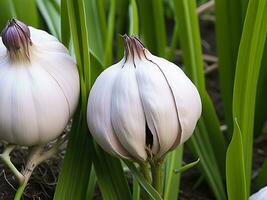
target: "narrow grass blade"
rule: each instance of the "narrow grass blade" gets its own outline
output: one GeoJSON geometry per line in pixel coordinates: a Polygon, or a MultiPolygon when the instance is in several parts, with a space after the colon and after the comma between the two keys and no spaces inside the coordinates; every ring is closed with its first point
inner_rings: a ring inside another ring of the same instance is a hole
{"type": "Polygon", "coordinates": [[[24,22],[25,24],[38,28],[40,24],[39,23],[40,20],[39,17],[35,0],[27,0],[23,1],[17,0],[9,1],[11,0],[1,0],[0,3],[0,29],[2,30],[5,26],[7,22],[10,18],[15,18],[19,20],[24,22]]]}
{"type": "Polygon", "coordinates": [[[248,196],[250,189],[250,183],[252,159],[253,134],[254,124],[255,104],[257,89],[257,85],[263,54],[266,39],[267,25],[267,0],[255,0],[249,2],[243,30],[239,48],[235,77],[233,100],[233,117],[238,119],[238,120],[242,135],[242,139],[244,154],[247,195],[248,196]]]}
{"type": "Polygon", "coordinates": [[[258,176],[256,182],[256,186],[258,190],[265,186],[267,183],[267,157],[264,161],[264,162],[261,168],[258,176]]]}
{"type": "Polygon", "coordinates": [[[126,161],[123,162],[128,166],[128,167],[138,181],[140,185],[147,193],[151,198],[151,199],[156,200],[162,200],[162,198],[158,192],[147,182],[143,176],[132,162],[126,161]]]}
{"type": "Polygon", "coordinates": [[[217,199],[226,199],[223,183],[221,177],[223,177],[225,172],[224,165],[225,167],[225,156],[226,148],[224,139],[220,129],[219,122],[212,103],[206,91],[204,78],[202,54],[201,50],[200,35],[197,15],[196,10],[196,2],[193,0],[180,0],[178,1],[173,1],[176,19],[176,23],[179,23],[179,32],[181,48],[182,48],[183,60],[187,74],[197,87],[200,93],[202,101],[202,115],[195,132],[189,143],[192,150],[196,153],[196,157],[200,157],[201,161],[201,168],[217,199]]]}
{"type": "Polygon", "coordinates": [[[137,2],[139,13],[141,29],[140,36],[142,37],[146,47],[153,53],[162,57],[165,57],[166,39],[166,34],[164,18],[163,5],[163,1],[161,0],[138,0],[137,2]]]}
{"type": "Polygon", "coordinates": [[[28,25],[38,28],[40,25],[40,21],[38,13],[37,6],[35,0],[23,0],[25,1],[17,0],[13,0],[12,2],[15,8],[16,15],[18,19],[22,21],[28,25]]]}
{"type": "Polygon", "coordinates": [[[140,187],[137,179],[135,178],[133,178],[133,200],[140,200],[140,193],[141,195],[140,191],[140,187]]]}
{"type": "Polygon", "coordinates": [[[176,173],[182,173],[196,166],[200,161],[199,157],[197,160],[184,166],[179,169],[174,171],[176,173]]]}
{"type": "Polygon", "coordinates": [[[60,18],[60,7],[55,0],[46,1],[40,0],[36,0],[36,2],[40,11],[46,22],[51,33],[59,39],[61,39],[60,18]],[[55,1],[54,2],[54,3],[51,2],[55,1]]]}
{"type": "Polygon", "coordinates": [[[70,27],[69,22],[68,15],[67,0],[61,0],[61,22],[60,20],[61,24],[61,40],[63,44],[67,47],[69,47],[70,43],[70,27]]]}
{"type": "Polygon", "coordinates": [[[16,18],[16,13],[15,8],[12,2],[13,1],[7,0],[3,0],[1,1],[0,2],[0,30],[3,30],[4,26],[5,27],[8,20],[13,17],[14,18],[16,18]]]}
{"type": "Polygon", "coordinates": [[[61,168],[59,180],[57,185],[55,194],[54,199],[56,200],[60,200],[64,199],[69,200],[73,199],[80,200],[86,199],[86,195],[92,160],[89,155],[91,154],[88,148],[84,148],[84,146],[90,146],[89,133],[86,134],[87,125],[83,117],[82,112],[78,112],[74,118],[72,129],[69,140],[62,168],[61,168]]]}
{"type": "MultiPolygon", "coordinates": [[[[102,30],[104,25],[105,28],[108,24],[103,25],[103,21],[103,17],[98,17],[99,15],[99,10],[104,9],[104,7],[100,8],[98,7],[97,0],[89,0],[91,1],[86,0],[85,2],[86,18],[87,24],[86,24],[89,30],[88,35],[88,37],[90,45],[90,53],[95,56],[95,57],[102,66],[104,66],[105,54],[104,52],[106,39],[104,36],[107,32],[106,28],[102,30]]],[[[101,11],[100,13],[104,12],[105,11],[101,11]]]]}
{"type": "Polygon", "coordinates": [[[163,1],[161,0],[153,0],[152,6],[153,12],[153,16],[155,27],[156,40],[158,53],[159,56],[163,57],[167,56],[165,55],[166,45],[166,37],[165,22],[164,18],[163,1]]]}
{"type": "Polygon", "coordinates": [[[107,67],[112,64],[113,56],[113,43],[114,27],[115,19],[116,5],[116,1],[114,0],[110,0],[110,7],[108,21],[108,25],[107,32],[105,36],[106,39],[105,44],[104,62],[104,67],[107,67]]]}
{"type": "Polygon", "coordinates": [[[99,187],[100,187],[101,194],[104,200],[116,199],[120,200],[121,199],[131,199],[131,197],[130,190],[126,181],[121,163],[117,158],[112,157],[101,149],[101,148],[96,145],[95,146],[95,151],[93,154],[93,162],[97,177],[99,187]]]}
{"type": "Polygon", "coordinates": [[[178,45],[179,41],[179,34],[178,36],[179,31],[179,27],[178,23],[175,23],[174,31],[173,32],[170,46],[167,52],[166,53],[166,58],[169,60],[173,60],[175,56],[175,51],[178,45]]]}
{"type": "MultiPolygon", "coordinates": [[[[258,136],[262,133],[262,129],[267,118],[267,103],[266,105],[267,97],[266,89],[267,81],[267,56],[263,56],[262,61],[261,68],[259,73],[259,77],[257,90],[255,114],[254,136],[258,136]]],[[[263,55],[267,55],[267,42],[265,42],[265,46],[264,50],[263,55]]]]}
{"type": "Polygon", "coordinates": [[[93,199],[93,196],[96,188],[97,180],[96,174],[93,165],[91,169],[90,176],[88,186],[86,195],[86,199],[93,199]]]}
{"type": "Polygon", "coordinates": [[[67,0],[67,4],[70,28],[74,46],[76,60],[80,77],[81,93],[81,99],[80,106],[77,112],[79,115],[74,117],[74,124],[78,124],[73,126],[62,167],[54,199],[74,199],[81,200],[86,198],[86,195],[89,178],[92,162],[90,155],[92,154],[92,140],[89,136],[86,120],[86,115],[87,98],[91,82],[90,77],[89,47],[85,15],[84,3],[83,1],[67,0]]]}
{"type": "Polygon", "coordinates": [[[131,4],[129,6],[129,18],[130,24],[129,31],[129,35],[133,35],[138,36],[139,34],[139,23],[138,12],[136,2],[135,0],[131,0],[131,4]]]}
{"type": "Polygon", "coordinates": [[[208,183],[214,194],[217,200],[218,199],[222,199],[222,200],[226,199],[226,196],[223,183],[222,182],[222,177],[219,172],[218,166],[216,162],[215,156],[208,136],[206,127],[202,117],[198,123],[197,128],[196,126],[195,132],[191,138],[188,143],[190,148],[194,153],[194,154],[200,158],[201,162],[199,166],[208,183]]]}
{"type": "Polygon", "coordinates": [[[244,156],[241,131],[238,123],[237,118],[235,118],[234,127],[234,131],[231,142],[228,148],[227,152],[226,165],[227,183],[227,187],[228,199],[231,200],[247,200],[248,198],[246,187],[245,169],[244,162],[244,156]]]}
{"type": "Polygon", "coordinates": [[[217,52],[219,60],[219,69],[220,89],[222,96],[225,117],[227,125],[227,131],[229,135],[232,134],[233,127],[232,116],[232,103],[234,83],[235,69],[239,44],[243,25],[244,18],[243,16],[246,11],[247,2],[243,0],[215,0],[216,10],[216,40],[217,52]]]}
{"type": "Polygon", "coordinates": [[[180,169],[182,165],[183,149],[183,145],[182,145],[172,152],[168,154],[166,161],[165,174],[164,193],[164,199],[167,200],[177,200],[178,198],[180,187],[180,174],[178,173],[174,173],[176,169],[177,170],[180,169]]]}
{"type": "Polygon", "coordinates": [[[116,60],[118,60],[122,58],[124,53],[123,48],[123,40],[121,36],[122,35],[129,31],[125,25],[128,21],[129,11],[128,13],[129,5],[129,0],[116,0],[116,7],[117,5],[116,14],[116,21],[115,25],[116,33],[115,37],[117,46],[116,57],[115,55],[116,60]]]}

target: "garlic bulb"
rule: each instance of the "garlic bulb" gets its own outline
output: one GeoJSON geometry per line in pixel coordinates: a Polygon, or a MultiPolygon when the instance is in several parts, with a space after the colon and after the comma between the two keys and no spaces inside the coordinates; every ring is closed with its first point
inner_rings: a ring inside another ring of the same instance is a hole
{"type": "Polygon", "coordinates": [[[27,146],[35,145],[47,142],[54,139],[62,133],[70,118],[74,112],[79,98],[79,77],[75,62],[69,55],[67,50],[56,38],[44,31],[29,27],[15,19],[9,21],[5,29],[3,30],[0,45],[0,139],[9,143],[27,146]]]}
{"type": "Polygon", "coordinates": [[[259,191],[251,196],[250,196],[249,200],[267,200],[267,186],[263,188],[259,191]]]}
{"type": "Polygon", "coordinates": [[[154,56],[148,51],[136,37],[131,38],[125,35],[124,37],[125,45],[125,56],[120,62],[108,68],[98,77],[93,86],[89,95],[87,114],[87,120],[90,131],[96,140],[103,149],[112,154],[117,155],[123,158],[134,159],[145,161],[149,159],[159,159],[165,155],[168,151],[173,150],[176,146],[185,142],[192,134],[196,124],[201,114],[201,102],[199,94],[196,88],[179,67],[165,59],[154,56]]]}

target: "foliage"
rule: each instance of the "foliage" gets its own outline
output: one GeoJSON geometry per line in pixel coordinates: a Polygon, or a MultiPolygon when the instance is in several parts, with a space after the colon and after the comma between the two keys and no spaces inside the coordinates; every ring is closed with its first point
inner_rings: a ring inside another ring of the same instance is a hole
{"type": "MultiPolygon", "coordinates": [[[[198,5],[209,2],[205,0],[71,0],[23,0],[0,0],[0,26],[2,30],[9,18],[17,18],[29,25],[47,30],[61,41],[65,45],[76,60],[80,76],[81,94],[79,107],[73,119],[73,123],[65,156],[55,194],[55,199],[91,199],[96,185],[98,185],[103,199],[162,199],[141,172],[141,167],[132,163],[115,158],[103,151],[94,141],[89,132],[86,122],[86,112],[87,100],[90,89],[96,77],[105,69],[123,56],[123,48],[121,35],[125,33],[138,36],[145,46],[155,54],[173,61],[178,49],[182,51],[182,65],[186,73],[197,87],[201,96],[203,107],[202,116],[196,128],[193,136],[186,145],[182,145],[167,156],[163,169],[163,199],[176,200],[179,196],[180,173],[175,173],[182,167],[184,147],[189,147],[195,158],[200,158],[198,169],[204,177],[216,199],[243,200],[247,199],[250,194],[250,189],[253,142],[255,137],[261,134],[262,126],[266,120],[267,46],[266,38],[267,28],[267,0],[215,0],[216,30],[216,38],[221,96],[223,102],[225,122],[227,126],[227,136],[224,136],[220,128],[221,122],[218,118],[213,104],[207,92],[205,82],[206,81],[198,16],[196,10],[198,5]],[[133,190],[126,175],[129,171],[133,174],[133,190]]],[[[267,161],[265,160],[257,180],[258,187],[262,187],[267,181],[267,161]]]]}

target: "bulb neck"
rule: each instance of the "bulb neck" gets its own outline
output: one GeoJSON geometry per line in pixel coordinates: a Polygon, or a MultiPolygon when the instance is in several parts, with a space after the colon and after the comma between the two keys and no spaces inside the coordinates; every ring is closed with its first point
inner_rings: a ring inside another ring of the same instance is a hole
{"type": "Polygon", "coordinates": [[[135,59],[137,58],[141,59],[146,57],[145,53],[146,49],[142,43],[136,36],[130,37],[129,36],[125,34],[124,36],[123,34],[124,46],[124,52],[126,60],[126,61],[130,59],[136,60],[135,59]]]}
{"type": "Polygon", "coordinates": [[[30,38],[30,31],[28,26],[18,20],[12,19],[10,20],[9,20],[6,26],[2,32],[2,41],[6,48],[7,48],[10,58],[13,62],[29,62],[30,60],[30,51],[29,47],[33,44],[30,38]]]}

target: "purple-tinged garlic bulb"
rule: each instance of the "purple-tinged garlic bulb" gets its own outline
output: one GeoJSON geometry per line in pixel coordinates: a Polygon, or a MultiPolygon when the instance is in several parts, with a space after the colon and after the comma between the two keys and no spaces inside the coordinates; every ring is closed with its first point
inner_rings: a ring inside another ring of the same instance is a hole
{"type": "Polygon", "coordinates": [[[142,44],[136,37],[129,37],[124,35],[125,47],[125,56],[121,61],[102,72],[95,82],[90,93],[88,102],[87,119],[89,128],[91,133],[100,146],[109,153],[125,158],[143,161],[150,159],[160,159],[167,153],[186,141],[192,134],[199,118],[201,114],[201,100],[198,92],[195,86],[179,67],[172,63],[162,58],[152,55],[142,44]]]}
{"type": "Polygon", "coordinates": [[[79,97],[79,77],[75,62],[68,53],[68,50],[54,37],[46,32],[26,25],[18,20],[12,19],[8,23],[1,35],[0,50],[0,139],[12,144],[16,144],[26,146],[30,146],[45,143],[55,138],[61,134],[75,110],[79,97]]]}

